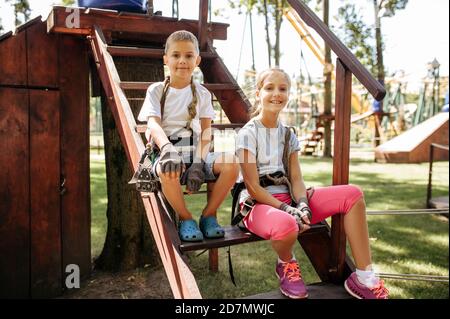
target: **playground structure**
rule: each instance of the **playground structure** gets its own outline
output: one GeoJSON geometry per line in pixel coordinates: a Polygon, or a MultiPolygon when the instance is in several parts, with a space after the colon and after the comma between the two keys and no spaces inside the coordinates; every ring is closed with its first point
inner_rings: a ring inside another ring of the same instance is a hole
{"type": "MultiPolygon", "coordinates": [[[[401,163],[413,163],[428,162],[429,158],[429,148],[432,143],[436,143],[444,145],[449,145],[449,139],[448,135],[449,129],[449,112],[445,113],[440,113],[425,121],[383,144],[375,148],[375,158],[378,162],[401,163]]],[[[434,157],[435,160],[449,160],[448,152],[441,151],[437,151],[434,157]]]]}
{"type": "MultiPolygon", "coordinates": [[[[393,89],[389,95],[389,90],[385,100],[389,109],[389,117],[393,116],[397,126],[396,136],[375,148],[375,160],[379,162],[400,163],[419,163],[428,161],[428,149],[432,143],[436,143],[444,145],[448,145],[448,112],[438,113],[441,111],[440,92],[441,86],[439,74],[439,64],[436,59],[428,64],[428,74],[423,80],[423,86],[420,91],[417,105],[406,104],[404,94],[402,89],[404,85],[401,80],[391,82],[393,89]]],[[[434,158],[436,160],[449,160],[448,153],[438,149],[434,158]]]]}
{"type": "MultiPolygon", "coordinates": [[[[91,269],[90,242],[89,146],[89,74],[102,85],[132,172],[145,148],[141,130],[134,117],[127,94],[131,91],[148,89],[149,82],[121,81],[114,57],[137,57],[161,60],[163,53],[163,45],[168,35],[177,30],[186,29],[198,36],[202,59],[201,68],[205,81],[204,85],[211,91],[232,124],[214,126],[218,129],[241,127],[248,119],[248,101],[213,47],[213,39],[226,40],[228,24],[208,22],[208,0],[200,0],[198,21],[104,10],[79,8],[79,27],[67,27],[66,22],[73,10],[55,6],[45,22],[38,17],[19,27],[14,34],[10,32],[0,37],[0,99],[2,115],[0,119],[0,140],[5,149],[0,156],[0,163],[7,173],[0,186],[2,197],[0,209],[6,214],[0,226],[0,256],[0,296],[37,298],[57,296],[63,291],[67,265],[79,264],[82,278],[88,277],[91,269]]],[[[148,221],[172,291],[175,298],[201,298],[201,294],[188,264],[187,251],[208,249],[210,254],[210,269],[218,269],[217,248],[262,240],[235,227],[227,227],[225,238],[193,243],[181,242],[178,236],[173,212],[160,193],[141,193],[148,221]]],[[[384,98],[385,90],[308,7],[299,0],[287,0],[303,20],[318,32],[336,54],[335,147],[333,162],[333,184],[347,184],[349,177],[349,157],[352,78],[353,73],[377,100],[384,98]]],[[[346,254],[346,243],[342,216],[332,216],[331,228],[325,221],[299,236],[298,240],[322,282],[312,287],[324,296],[335,293],[334,297],[348,297],[340,284],[355,268],[346,254]]]]}

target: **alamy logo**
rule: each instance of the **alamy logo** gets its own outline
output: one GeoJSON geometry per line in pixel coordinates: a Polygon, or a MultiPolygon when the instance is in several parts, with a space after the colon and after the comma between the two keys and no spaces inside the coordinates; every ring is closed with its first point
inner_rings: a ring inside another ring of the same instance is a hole
{"type": "Polygon", "coordinates": [[[79,288],[80,288],[80,270],[78,265],[74,264],[68,264],[65,269],[65,272],[68,273],[67,278],[66,276],[65,284],[68,289],[79,288]]]}
{"type": "Polygon", "coordinates": [[[66,8],[66,12],[70,14],[66,17],[65,24],[67,28],[80,28],[80,10],[77,8],[66,8]]]}

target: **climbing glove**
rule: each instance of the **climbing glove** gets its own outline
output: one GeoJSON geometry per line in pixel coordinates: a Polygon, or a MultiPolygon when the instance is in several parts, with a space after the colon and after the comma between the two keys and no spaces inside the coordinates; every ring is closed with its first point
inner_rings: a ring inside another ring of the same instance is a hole
{"type": "Polygon", "coordinates": [[[186,184],[187,190],[195,192],[199,190],[205,179],[205,175],[203,169],[204,165],[204,161],[199,159],[195,159],[192,164],[187,170],[185,174],[186,176],[186,184]]]}
{"type": "Polygon", "coordinates": [[[173,172],[181,174],[183,166],[183,160],[174,146],[170,142],[161,147],[160,155],[160,159],[159,164],[160,162],[161,172],[164,174],[173,172]]]}
{"type": "Polygon", "coordinates": [[[302,213],[302,217],[304,221],[306,216],[307,218],[307,224],[309,224],[312,218],[312,212],[308,204],[308,201],[306,197],[303,197],[299,199],[299,204],[298,202],[297,209],[299,209],[302,213]]]}
{"type": "Polygon", "coordinates": [[[285,203],[282,203],[279,209],[284,211],[293,216],[295,219],[299,227],[299,231],[302,232],[305,230],[309,229],[309,220],[305,219],[305,214],[300,211],[300,210],[285,203]]]}

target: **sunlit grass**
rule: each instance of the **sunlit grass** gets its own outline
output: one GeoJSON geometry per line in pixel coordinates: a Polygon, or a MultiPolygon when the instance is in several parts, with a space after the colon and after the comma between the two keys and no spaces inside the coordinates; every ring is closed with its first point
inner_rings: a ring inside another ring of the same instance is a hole
{"type": "MultiPolygon", "coordinates": [[[[377,272],[449,276],[449,232],[448,219],[442,216],[426,215],[392,216],[368,216],[373,261],[377,272]]],[[[230,247],[237,287],[232,284],[228,272],[228,259],[227,248],[219,249],[219,273],[211,273],[208,269],[208,254],[189,253],[190,264],[203,298],[236,298],[270,291],[278,288],[278,283],[274,271],[276,256],[268,242],[257,242],[230,247]]],[[[369,160],[353,159],[350,165],[350,182],[358,185],[365,191],[365,199],[369,210],[424,208],[428,177],[428,163],[416,164],[379,164],[369,160]]],[[[102,249],[106,230],[106,193],[103,161],[91,160],[92,225],[92,257],[98,255],[102,249]]],[[[449,298],[448,283],[384,279],[393,298],[407,299],[412,298],[449,298]]],[[[308,186],[330,185],[332,178],[332,159],[312,158],[302,158],[300,160],[305,181],[308,186]]],[[[433,196],[448,196],[448,180],[449,166],[448,162],[438,162],[434,164],[433,196]]],[[[300,262],[304,278],[307,283],[314,283],[320,280],[302,249],[298,244],[295,249],[295,255],[300,262]]],[[[197,219],[206,202],[206,195],[186,196],[186,203],[197,219]]],[[[229,195],[218,211],[219,221],[223,224],[230,224],[231,197],[229,195]]]]}

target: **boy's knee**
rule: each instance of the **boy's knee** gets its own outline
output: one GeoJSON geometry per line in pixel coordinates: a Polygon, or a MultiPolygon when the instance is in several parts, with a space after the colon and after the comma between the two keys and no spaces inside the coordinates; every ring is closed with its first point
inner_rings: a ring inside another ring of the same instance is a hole
{"type": "Polygon", "coordinates": [[[232,154],[224,153],[222,156],[220,166],[220,173],[224,173],[228,176],[233,176],[237,178],[237,177],[239,173],[239,167],[238,160],[236,156],[232,154]]]}

